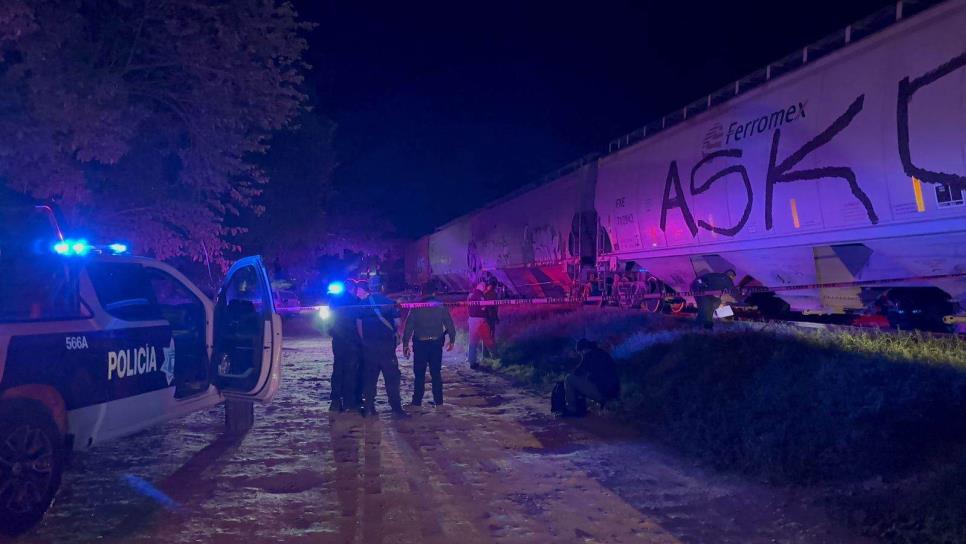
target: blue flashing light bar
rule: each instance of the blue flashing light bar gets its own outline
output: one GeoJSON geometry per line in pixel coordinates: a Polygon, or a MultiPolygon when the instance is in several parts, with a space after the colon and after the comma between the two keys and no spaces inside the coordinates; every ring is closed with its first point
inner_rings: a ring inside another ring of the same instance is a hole
{"type": "Polygon", "coordinates": [[[87,254],[92,247],[85,242],[86,241],[80,240],[71,244],[71,249],[74,254],[82,256],[87,254]]]}
{"type": "Polygon", "coordinates": [[[85,256],[94,248],[87,241],[82,239],[76,240],[67,239],[58,242],[53,245],[52,248],[55,253],[65,256],[85,256]]]}
{"type": "Polygon", "coordinates": [[[342,295],[345,291],[345,284],[340,281],[334,281],[329,284],[327,288],[327,292],[328,294],[337,296],[342,295]]]}
{"type": "Polygon", "coordinates": [[[120,254],[124,253],[128,251],[128,245],[121,243],[113,243],[108,246],[112,253],[116,254],[120,254]]]}

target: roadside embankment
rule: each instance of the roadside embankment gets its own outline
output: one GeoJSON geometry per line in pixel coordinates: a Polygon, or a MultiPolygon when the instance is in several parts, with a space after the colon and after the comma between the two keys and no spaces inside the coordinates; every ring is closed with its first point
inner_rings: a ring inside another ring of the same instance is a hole
{"type": "Polygon", "coordinates": [[[862,532],[894,541],[966,541],[966,401],[966,342],[956,338],[929,338],[913,334],[818,333],[784,329],[757,333],[735,324],[707,334],[685,322],[614,310],[586,309],[563,313],[534,309],[506,312],[501,318],[496,355],[486,364],[519,383],[546,390],[577,364],[573,341],[584,336],[601,342],[617,359],[622,379],[622,399],[606,408],[615,417],[635,423],[653,437],[712,467],[749,474],[778,484],[828,487],[829,506],[862,532]]]}

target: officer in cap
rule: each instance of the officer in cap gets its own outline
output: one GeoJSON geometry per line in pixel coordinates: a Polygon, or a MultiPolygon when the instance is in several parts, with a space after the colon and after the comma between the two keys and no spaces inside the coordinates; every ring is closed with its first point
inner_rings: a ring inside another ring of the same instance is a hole
{"type": "Polygon", "coordinates": [[[439,407],[443,402],[443,388],[441,372],[443,345],[448,336],[447,351],[453,351],[455,340],[455,326],[449,311],[436,296],[436,283],[430,282],[421,287],[422,298],[419,302],[428,306],[414,308],[407,317],[404,328],[403,343],[403,355],[408,358],[410,354],[410,339],[413,346],[413,368],[415,376],[412,403],[415,407],[421,405],[424,393],[426,371],[428,367],[431,376],[434,405],[439,407]]]}
{"type": "Polygon", "coordinates": [[[379,374],[382,373],[389,403],[394,415],[405,417],[407,413],[402,409],[400,391],[400,372],[396,355],[396,346],[399,342],[398,332],[400,323],[400,316],[398,308],[392,300],[379,293],[370,291],[371,287],[366,281],[358,281],[357,286],[357,295],[360,300],[359,312],[356,319],[357,331],[362,343],[363,389],[363,416],[375,415],[375,396],[379,374]]]}

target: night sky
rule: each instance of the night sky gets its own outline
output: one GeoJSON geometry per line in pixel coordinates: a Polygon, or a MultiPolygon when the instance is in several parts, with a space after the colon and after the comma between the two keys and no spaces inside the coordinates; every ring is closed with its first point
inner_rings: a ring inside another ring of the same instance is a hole
{"type": "Polygon", "coordinates": [[[295,2],[303,17],[320,24],[310,35],[308,59],[313,66],[309,79],[317,113],[337,122],[335,186],[346,206],[373,208],[386,216],[404,237],[420,236],[444,223],[588,153],[605,149],[607,142],[740,77],[874,11],[895,3],[879,0],[815,0],[807,2],[716,2],[619,1],[601,2],[492,2],[389,3],[303,0],[295,2]]]}

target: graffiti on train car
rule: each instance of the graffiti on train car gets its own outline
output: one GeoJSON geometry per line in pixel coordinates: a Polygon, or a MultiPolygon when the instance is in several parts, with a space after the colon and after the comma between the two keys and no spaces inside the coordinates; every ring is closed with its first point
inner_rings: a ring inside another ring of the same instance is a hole
{"type": "Polygon", "coordinates": [[[528,225],[524,227],[523,236],[523,263],[558,261],[562,258],[560,235],[556,228],[552,225],[543,225],[532,228],[528,225]]]}
{"type": "Polygon", "coordinates": [[[829,127],[786,158],[776,166],[776,158],[782,130],[776,129],[773,136],[765,187],[765,228],[770,231],[773,227],[773,194],[775,184],[831,178],[839,178],[847,182],[854,197],[861,202],[867,213],[870,223],[877,224],[879,220],[870,198],[860,186],[852,168],[845,166],[828,166],[819,168],[796,170],[791,170],[809,154],[828,143],[848,126],[863,109],[865,94],[856,98],[843,114],[836,119],[829,127]]]}
{"type": "MultiPolygon", "coordinates": [[[[820,133],[778,163],[778,151],[781,140],[781,127],[774,128],[765,186],[765,227],[770,231],[773,227],[773,194],[775,184],[831,178],[838,178],[848,183],[853,195],[864,207],[872,224],[878,223],[878,217],[868,196],[859,184],[853,170],[846,166],[839,166],[794,170],[795,166],[817,149],[827,144],[847,127],[863,109],[865,95],[859,95],[845,112],[820,133]]],[[[690,196],[694,197],[708,191],[714,182],[734,174],[739,175],[746,190],[745,206],[741,218],[731,227],[714,226],[702,220],[695,220],[682,188],[677,161],[671,160],[665,184],[660,221],[660,228],[666,231],[668,212],[674,209],[679,210],[692,236],[696,236],[699,228],[727,236],[735,236],[740,232],[750,217],[754,200],[754,192],[747,169],[741,164],[729,166],[715,172],[699,185],[696,181],[699,169],[718,158],[742,158],[742,149],[732,148],[712,152],[703,157],[691,170],[690,196]]]]}
{"type": "Polygon", "coordinates": [[[916,92],[944,77],[966,66],[966,52],[958,56],[938,67],[915,79],[911,80],[907,77],[901,80],[898,87],[897,114],[898,150],[900,159],[906,174],[927,183],[946,185],[952,188],[960,190],[966,190],[966,176],[949,173],[932,171],[916,166],[912,160],[910,149],[909,122],[909,106],[916,92]]]}
{"type": "MultiPolygon", "coordinates": [[[[725,140],[727,144],[772,129],[772,140],[765,178],[764,217],[766,230],[773,230],[773,200],[775,184],[827,179],[844,181],[848,184],[852,195],[863,207],[871,224],[877,224],[880,220],[871,200],[860,184],[853,169],[845,165],[832,165],[814,168],[794,169],[797,165],[818,149],[828,144],[847,128],[863,110],[865,98],[864,94],[856,97],[844,112],[826,128],[795,151],[778,160],[783,124],[805,117],[805,101],[739,126],[737,121],[730,124],[725,140]]],[[[717,159],[725,158],[742,159],[742,149],[730,148],[708,152],[705,141],[705,156],[692,167],[688,197],[692,198],[707,192],[716,181],[738,174],[745,189],[745,205],[740,219],[731,227],[712,225],[702,220],[695,220],[681,183],[678,160],[671,160],[666,177],[660,216],[660,229],[666,232],[669,211],[678,210],[692,236],[696,237],[700,229],[731,237],[737,235],[747,223],[753,208],[754,192],[747,168],[741,164],[727,166],[711,173],[699,183],[699,171],[717,159]]],[[[944,77],[966,66],[966,52],[915,79],[904,78],[898,83],[897,106],[898,151],[905,173],[923,182],[948,186],[962,190],[966,188],[966,177],[952,173],[932,171],[915,165],[910,153],[909,106],[916,92],[944,77]]],[[[618,226],[633,223],[633,213],[618,213],[616,220],[618,226]]],[[[615,208],[624,208],[624,197],[615,201],[615,208]]]]}

